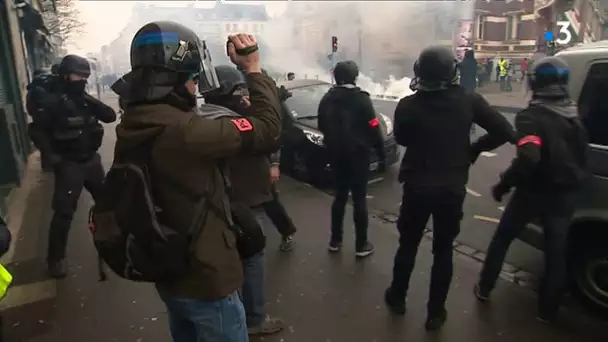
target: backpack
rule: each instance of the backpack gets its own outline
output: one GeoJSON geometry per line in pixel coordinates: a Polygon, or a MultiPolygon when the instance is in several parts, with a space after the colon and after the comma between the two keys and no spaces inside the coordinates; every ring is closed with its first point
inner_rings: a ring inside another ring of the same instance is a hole
{"type": "Polygon", "coordinates": [[[100,280],[105,280],[105,275],[102,269],[102,261],[115,273],[122,278],[138,282],[160,282],[174,279],[185,273],[193,256],[193,247],[192,240],[196,238],[207,213],[205,209],[206,197],[204,196],[198,200],[190,228],[187,233],[181,233],[159,221],[157,216],[161,209],[156,204],[150,181],[151,150],[156,136],[142,147],[121,155],[120,162],[114,162],[107,174],[102,193],[90,212],[90,228],[99,257],[100,280]]]}

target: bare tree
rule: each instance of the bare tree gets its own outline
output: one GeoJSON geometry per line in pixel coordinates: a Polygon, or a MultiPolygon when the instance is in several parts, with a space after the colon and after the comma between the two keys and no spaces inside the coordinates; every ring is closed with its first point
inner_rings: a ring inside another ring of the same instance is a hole
{"type": "Polygon", "coordinates": [[[56,39],[57,45],[64,46],[69,39],[82,32],[82,28],[84,23],[79,20],[80,14],[76,6],[77,0],[55,0],[56,12],[51,11],[45,12],[45,22],[50,35],[56,39]]]}

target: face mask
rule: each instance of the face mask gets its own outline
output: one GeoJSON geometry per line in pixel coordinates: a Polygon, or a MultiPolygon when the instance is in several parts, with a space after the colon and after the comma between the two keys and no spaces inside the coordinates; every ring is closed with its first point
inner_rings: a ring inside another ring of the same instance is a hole
{"type": "Polygon", "coordinates": [[[188,90],[186,86],[182,86],[175,88],[175,93],[181,98],[187,101],[188,105],[192,108],[195,108],[197,105],[197,100],[196,95],[194,95],[188,90]]]}
{"type": "Polygon", "coordinates": [[[85,88],[87,84],[87,80],[80,80],[78,81],[68,81],[67,84],[67,90],[69,93],[76,94],[81,94],[85,92],[85,88]]]}

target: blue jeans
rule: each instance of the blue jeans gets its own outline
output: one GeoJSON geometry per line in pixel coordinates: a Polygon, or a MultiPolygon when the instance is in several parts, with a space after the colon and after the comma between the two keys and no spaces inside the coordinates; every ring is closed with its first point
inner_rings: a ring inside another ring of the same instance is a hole
{"type": "Polygon", "coordinates": [[[158,293],[167,307],[170,331],[174,342],[249,342],[246,324],[244,307],[236,291],[222,299],[213,301],[175,297],[157,287],[158,293]]]}
{"type": "MultiPolygon", "coordinates": [[[[242,261],[244,276],[244,280],[241,294],[246,314],[247,327],[257,326],[262,323],[266,316],[265,305],[265,264],[264,251],[242,261]]],[[[256,218],[264,231],[269,222],[263,210],[255,210],[256,218]]]]}

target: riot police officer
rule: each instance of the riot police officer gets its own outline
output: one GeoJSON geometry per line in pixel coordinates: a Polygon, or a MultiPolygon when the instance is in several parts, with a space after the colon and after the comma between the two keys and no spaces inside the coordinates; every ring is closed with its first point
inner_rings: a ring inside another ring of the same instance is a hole
{"type": "Polygon", "coordinates": [[[105,176],[100,157],[96,150],[101,146],[104,130],[99,121],[110,123],[116,120],[116,115],[113,109],[87,94],[84,90],[91,70],[87,59],[74,55],[67,55],[62,60],[59,66],[58,74],[52,86],[32,99],[30,113],[33,119],[33,124],[30,128],[32,136],[36,137],[38,147],[53,169],[55,180],[55,186],[52,205],[54,212],[50,226],[47,257],[50,276],[58,278],[65,277],[67,268],[65,257],[68,234],[83,186],[87,189],[95,199],[99,192],[105,176]]]}
{"type": "Polygon", "coordinates": [[[517,156],[492,189],[493,198],[498,202],[513,188],[516,188],[505,209],[489,247],[479,281],[474,290],[478,300],[487,301],[500,273],[506,253],[513,239],[535,218],[540,219],[545,239],[545,272],[540,286],[537,318],[544,323],[556,318],[566,275],[566,253],[568,230],[574,208],[575,195],[589,175],[587,162],[588,136],[574,106],[569,99],[567,88],[569,69],[565,61],[557,57],[546,57],[536,62],[528,73],[528,85],[532,92],[532,98],[528,107],[517,114],[515,121],[517,136],[517,156]]]}
{"type": "Polygon", "coordinates": [[[117,130],[115,160],[119,161],[130,156],[147,156],[151,184],[164,223],[185,234],[190,230],[196,206],[204,195],[207,211],[201,232],[192,242],[195,259],[184,276],[155,285],[168,310],[171,333],[175,341],[211,340],[215,341],[238,342],[247,340],[245,314],[238,293],[243,283],[242,266],[229,217],[225,178],[221,176],[225,159],[239,155],[260,153],[276,145],[280,132],[280,106],[275,83],[261,72],[258,47],[254,37],[247,34],[230,35],[227,47],[231,61],[245,70],[252,111],[245,118],[224,107],[206,104],[197,108],[197,92],[204,94],[220,87],[206,44],[191,30],[175,22],[159,21],[144,25],[136,34],[131,45],[131,71],[126,81],[130,84],[124,100],[125,111],[117,130]]]}
{"type": "Polygon", "coordinates": [[[415,262],[418,247],[429,218],[433,216],[433,263],[427,311],[426,330],[438,330],[447,318],[445,303],[452,278],[453,260],[453,242],[459,232],[469,168],[481,152],[494,149],[513,138],[513,130],[508,121],[479,95],[455,84],[457,77],[457,61],[451,50],[440,46],[431,46],[422,51],[414,68],[415,75],[411,87],[416,93],[400,100],[395,111],[395,135],[397,143],[407,148],[401,164],[399,179],[403,184],[403,197],[397,227],[400,235],[398,251],[395,256],[392,282],[385,294],[385,302],[394,314],[403,314],[406,308],[405,303],[410,278],[415,262]],[[489,133],[471,144],[469,134],[470,128],[475,122],[489,133]]]}
{"type": "Polygon", "coordinates": [[[379,165],[379,169],[383,171],[386,166],[386,158],[384,148],[384,140],[374,108],[368,93],[356,86],[356,80],[359,74],[358,66],[352,61],[343,61],[336,64],[333,72],[337,85],[328,91],[320,102],[318,110],[319,129],[324,135],[324,143],[330,155],[330,161],[334,174],[334,185],[336,193],[332,206],[331,219],[331,236],[328,248],[330,252],[339,252],[342,246],[344,213],[349,193],[351,193],[353,203],[356,238],[356,257],[366,257],[374,253],[374,247],[368,240],[367,232],[368,226],[367,197],[366,199],[370,159],[373,158],[370,149],[375,150],[379,165]]]}

